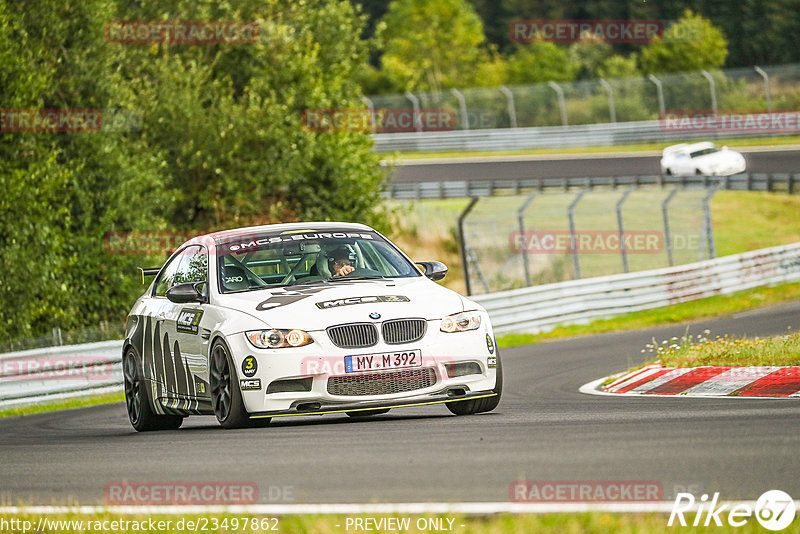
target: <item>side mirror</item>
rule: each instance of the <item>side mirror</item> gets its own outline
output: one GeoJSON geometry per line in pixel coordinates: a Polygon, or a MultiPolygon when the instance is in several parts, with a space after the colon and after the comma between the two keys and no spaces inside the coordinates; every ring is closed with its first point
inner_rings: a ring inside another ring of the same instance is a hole
{"type": "Polygon", "coordinates": [[[438,281],[444,278],[448,271],[448,267],[444,263],[436,261],[422,261],[415,264],[422,266],[424,276],[434,281],[438,281]]]}
{"type": "Polygon", "coordinates": [[[166,296],[171,302],[178,303],[186,303],[197,302],[204,303],[208,301],[207,297],[203,293],[203,286],[206,282],[189,282],[175,285],[166,291],[166,296]]]}

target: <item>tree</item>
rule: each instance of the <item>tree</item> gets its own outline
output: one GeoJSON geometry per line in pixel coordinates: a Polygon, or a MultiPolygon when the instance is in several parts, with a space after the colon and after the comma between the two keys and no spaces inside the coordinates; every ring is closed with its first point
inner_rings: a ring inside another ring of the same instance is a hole
{"type": "MultiPolygon", "coordinates": [[[[116,229],[135,230],[158,230],[163,222],[156,213],[163,178],[156,158],[132,132],[80,131],[51,132],[9,131],[10,115],[6,115],[6,131],[0,134],[0,233],[1,237],[0,258],[4,272],[0,280],[0,339],[5,340],[47,333],[54,327],[73,328],[111,320],[121,322],[135,293],[141,291],[134,268],[139,260],[131,256],[109,255],[103,249],[103,234],[116,229]]],[[[112,13],[109,0],[85,0],[73,2],[42,0],[35,3],[0,2],[0,99],[5,110],[129,108],[132,96],[120,82],[109,45],[102,38],[103,24],[112,13]]]]}
{"type": "Polygon", "coordinates": [[[474,68],[486,59],[481,47],[485,42],[482,22],[470,5],[464,0],[441,0],[433,3],[428,0],[395,0],[380,23],[379,32],[384,44],[384,53],[381,59],[382,66],[398,88],[409,90],[426,90],[439,91],[444,88],[468,85],[474,80],[474,68]]]}
{"type": "Polygon", "coordinates": [[[550,42],[537,41],[529,44],[519,44],[516,50],[508,59],[508,84],[525,84],[552,81],[570,81],[574,79],[576,72],[575,65],[568,60],[568,55],[565,50],[550,42]]]}
{"type": "Polygon", "coordinates": [[[686,10],[680,20],[665,31],[663,37],[655,40],[643,48],[640,56],[641,66],[645,73],[667,73],[689,71],[721,67],[724,63],[727,56],[727,42],[721,31],[707,19],[699,15],[694,14],[691,10],[686,10]]]}
{"type": "Polygon", "coordinates": [[[626,57],[621,55],[612,55],[604,60],[597,70],[598,77],[606,79],[621,78],[628,78],[639,77],[641,74],[637,66],[637,54],[632,54],[626,57]]]}
{"type": "Polygon", "coordinates": [[[120,324],[142,287],[134,266],[157,266],[164,258],[107,254],[103,238],[107,232],[201,232],[246,224],[303,220],[349,220],[383,226],[379,196],[383,175],[367,131],[333,132],[304,128],[303,115],[307,109],[363,108],[355,73],[366,65],[366,47],[359,37],[364,21],[346,1],[320,0],[313,2],[242,0],[235,5],[179,0],[167,6],[155,2],[139,6],[122,0],[41,0],[35,3],[0,0],[0,98],[4,109],[81,108],[120,109],[141,117],[135,128],[122,131],[78,132],[0,132],[0,261],[5,271],[0,280],[0,341],[49,333],[51,328],[78,329],[110,320],[120,324]],[[194,20],[257,20],[261,34],[255,43],[184,45],[157,43],[136,46],[104,40],[105,23],[115,20],[194,20]]]}

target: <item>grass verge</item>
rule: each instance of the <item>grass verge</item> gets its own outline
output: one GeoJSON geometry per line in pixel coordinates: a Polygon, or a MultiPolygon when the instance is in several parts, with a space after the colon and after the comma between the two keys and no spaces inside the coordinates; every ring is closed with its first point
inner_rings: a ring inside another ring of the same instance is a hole
{"type": "MultiPolygon", "coordinates": [[[[718,514],[723,526],[698,527],[686,526],[667,526],[669,514],[655,513],[632,514],[626,513],[589,512],[570,514],[563,513],[478,516],[377,515],[373,516],[313,515],[290,515],[270,518],[245,514],[235,516],[230,514],[186,515],[133,515],[117,516],[107,513],[89,515],[59,514],[49,516],[39,532],[98,532],[105,531],[149,533],[211,531],[220,532],[280,532],[333,534],[357,531],[426,533],[443,530],[467,534],[535,533],[554,534],[604,534],[610,532],[639,533],[673,533],[677,527],[681,533],[734,532],[744,534],[764,531],[754,516],[745,518],[746,522],[742,527],[730,527],[725,513],[718,514]],[[355,519],[380,521],[386,517],[402,521],[408,528],[380,528],[370,521],[370,529],[355,528],[355,519]]],[[[0,532],[33,532],[42,516],[30,514],[10,515],[0,513],[0,532]],[[28,523],[13,523],[20,528],[6,528],[14,520],[28,523]]],[[[794,521],[782,533],[800,533],[800,522],[794,521]]],[[[694,515],[687,512],[685,518],[688,526],[694,521],[694,515]]]]}
{"type": "Polygon", "coordinates": [[[670,306],[626,314],[610,319],[597,320],[585,325],[574,325],[559,327],[549,332],[537,334],[510,334],[497,337],[499,347],[507,347],[569,337],[627,330],[680,323],[703,318],[719,316],[776,304],[800,298],[800,282],[748,290],[724,296],[715,296],[670,306]]]}
{"type": "Polygon", "coordinates": [[[709,330],[705,330],[701,335],[693,336],[687,333],[680,338],[674,337],[659,343],[655,339],[641,351],[646,354],[653,354],[657,357],[654,363],[659,363],[666,367],[733,366],[791,366],[800,365],[800,332],[763,338],[734,338],[727,335],[713,336],[709,330]]]}
{"type": "Polygon", "coordinates": [[[24,415],[50,411],[81,407],[100,404],[123,402],[125,399],[124,392],[114,393],[84,397],[44,403],[16,408],[0,409],[0,417],[24,415]]]}
{"type": "MultiPolygon", "coordinates": [[[[386,154],[387,159],[399,161],[407,159],[428,159],[454,157],[476,157],[489,156],[571,154],[586,154],[657,151],[661,151],[664,147],[686,141],[682,140],[675,140],[670,142],[656,143],[646,143],[610,146],[573,147],[567,148],[546,148],[509,151],[456,151],[434,152],[417,152],[386,154]]],[[[793,145],[800,142],[800,137],[793,136],[775,137],[749,138],[722,140],[715,141],[720,145],[726,145],[732,148],[793,145]]]]}

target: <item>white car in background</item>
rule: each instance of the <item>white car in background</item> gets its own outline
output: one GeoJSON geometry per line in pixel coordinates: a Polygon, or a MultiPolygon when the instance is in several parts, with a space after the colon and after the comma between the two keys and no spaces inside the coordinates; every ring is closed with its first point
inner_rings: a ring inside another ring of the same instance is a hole
{"type": "Polygon", "coordinates": [[[746,167],[745,159],[741,154],[724,146],[720,148],[710,141],[690,144],[683,143],[664,148],[660,164],[662,174],[679,176],[692,175],[717,176],[726,176],[744,172],[746,167]]]}

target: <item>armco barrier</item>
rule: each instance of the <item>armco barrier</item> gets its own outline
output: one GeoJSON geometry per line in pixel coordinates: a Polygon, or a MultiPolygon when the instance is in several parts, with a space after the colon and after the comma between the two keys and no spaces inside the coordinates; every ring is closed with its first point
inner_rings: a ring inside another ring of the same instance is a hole
{"type": "Polygon", "coordinates": [[[654,308],[720,294],[727,294],[756,287],[800,280],[800,242],[674,267],[550,284],[471,297],[486,308],[491,318],[496,333],[549,331],[558,325],[587,323],[593,319],[611,317],[625,313],[654,308]]]}
{"type": "Polygon", "coordinates": [[[642,175],[558,178],[531,178],[463,181],[455,180],[428,182],[392,182],[387,184],[381,196],[400,200],[411,199],[436,199],[499,196],[526,194],[533,191],[548,192],[583,190],[659,187],[703,188],[716,187],[726,190],[779,192],[794,194],[800,184],[800,173],[743,173],[729,176],[704,176],[642,175]]]}
{"type": "Polygon", "coordinates": [[[123,387],[121,363],[122,340],[33,349],[0,354],[0,408],[7,408],[86,395],[121,391],[123,387]]]}
{"type": "MultiPolygon", "coordinates": [[[[800,242],[669,268],[558,283],[471,297],[487,308],[496,333],[546,331],[558,325],[588,322],[593,319],[653,308],[719,294],[727,294],[750,288],[800,280],[800,242]]],[[[83,395],[122,390],[121,350],[123,341],[102,342],[22,351],[0,355],[0,408],[4,408],[83,395]]]]}
{"type": "MultiPolygon", "coordinates": [[[[560,126],[488,129],[401,133],[380,133],[372,135],[375,151],[380,153],[403,152],[422,152],[520,150],[539,148],[567,148],[593,146],[608,146],[647,143],[668,143],[676,139],[680,141],[741,138],[754,137],[753,131],[671,131],[664,128],[660,120],[560,126]]],[[[787,135],[787,132],[771,132],[765,131],[757,134],[762,137],[787,135]]]]}

